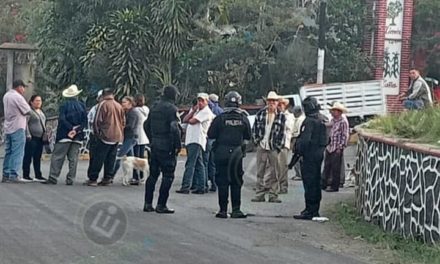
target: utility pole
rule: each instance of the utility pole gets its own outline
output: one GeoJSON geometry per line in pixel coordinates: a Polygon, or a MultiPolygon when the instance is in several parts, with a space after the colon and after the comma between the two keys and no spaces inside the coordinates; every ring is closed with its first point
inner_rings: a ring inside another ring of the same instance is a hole
{"type": "Polygon", "coordinates": [[[320,4],[319,19],[318,51],[317,73],[317,84],[322,84],[323,82],[324,66],[325,56],[326,38],[325,34],[326,34],[327,19],[326,12],[327,0],[322,0],[320,4]]]}

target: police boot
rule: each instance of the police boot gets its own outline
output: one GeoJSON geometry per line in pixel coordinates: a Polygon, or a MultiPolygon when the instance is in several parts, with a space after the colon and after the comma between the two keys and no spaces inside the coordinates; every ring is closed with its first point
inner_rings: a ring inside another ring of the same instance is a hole
{"type": "Polygon", "coordinates": [[[169,195],[169,191],[172,185],[174,177],[174,175],[168,175],[164,174],[159,191],[158,204],[159,205],[165,205],[167,202],[169,195]]]}
{"type": "Polygon", "coordinates": [[[164,214],[174,214],[174,209],[171,209],[169,208],[165,205],[160,205],[158,204],[155,211],[157,212],[155,213],[164,214]]]}
{"type": "Polygon", "coordinates": [[[239,209],[241,208],[237,208],[233,209],[233,210],[231,214],[231,218],[239,219],[242,218],[247,218],[247,214],[245,214],[239,209]]]}
{"type": "Polygon", "coordinates": [[[155,208],[151,205],[153,204],[147,204],[147,202],[144,206],[143,211],[146,212],[151,212],[155,211],[155,208]]]}
{"type": "Polygon", "coordinates": [[[218,186],[218,197],[220,210],[216,217],[221,218],[227,218],[227,212],[228,200],[228,186],[218,186]],[[226,216],[226,217],[222,217],[225,216],[226,216]]]}
{"type": "Polygon", "coordinates": [[[245,218],[248,216],[240,210],[241,204],[241,186],[231,186],[231,195],[232,209],[231,218],[245,218]]]}
{"type": "Polygon", "coordinates": [[[228,215],[226,211],[219,211],[215,216],[216,218],[220,218],[224,219],[228,218],[228,215]]]}

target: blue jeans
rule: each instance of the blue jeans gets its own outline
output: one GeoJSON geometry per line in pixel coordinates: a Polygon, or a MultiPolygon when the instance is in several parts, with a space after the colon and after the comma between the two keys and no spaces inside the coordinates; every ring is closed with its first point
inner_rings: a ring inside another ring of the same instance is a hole
{"type": "Polygon", "coordinates": [[[122,146],[119,149],[117,153],[117,157],[113,171],[112,176],[113,179],[120,167],[121,160],[119,158],[123,157],[124,156],[133,156],[133,148],[136,144],[136,140],[134,138],[132,139],[124,139],[122,146]]]}
{"type": "Polygon", "coordinates": [[[185,164],[185,170],[182,181],[182,185],[181,190],[189,190],[193,181],[194,181],[194,186],[197,191],[205,191],[205,183],[206,173],[204,164],[203,159],[203,152],[202,148],[199,144],[193,143],[186,146],[187,152],[187,160],[185,164]]]}
{"type": "Polygon", "coordinates": [[[26,140],[25,129],[20,129],[15,132],[11,134],[6,134],[5,145],[5,154],[3,166],[3,177],[11,179],[17,179],[18,173],[22,166],[24,154],[26,140]]]}
{"type": "Polygon", "coordinates": [[[403,101],[404,108],[405,108],[409,110],[419,110],[424,108],[424,104],[422,100],[416,100],[408,99],[403,101]]]}

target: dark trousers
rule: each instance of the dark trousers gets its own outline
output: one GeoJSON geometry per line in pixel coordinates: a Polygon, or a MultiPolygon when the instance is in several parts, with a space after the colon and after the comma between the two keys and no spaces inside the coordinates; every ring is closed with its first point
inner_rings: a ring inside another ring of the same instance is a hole
{"type": "Polygon", "coordinates": [[[176,166],[177,160],[176,156],[171,152],[156,149],[152,147],[151,155],[150,170],[150,174],[146,181],[145,192],[145,204],[151,205],[153,201],[154,193],[156,184],[161,172],[162,172],[162,180],[159,192],[159,196],[157,204],[159,206],[166,206],[169,195],[169,191],[172,185],[174,178],[174,174],[176,166]]]}
{"type": "Polygon", "coordinates": [[[320,150],[308,153],[303,156],[303,162],[301,167],[301,171],[303,183],[305,194],[305,200],[306,210],[308,214],[314,215],[318,215],[320,206],[321,196],[321,184],[320,186],[321,178],[321,168],[323,157],[323,151],[321,148],[320,150]]]}
{"type": "Polygon", "coordinates": [[[211,150],[209,154],[208,166],[208,170],[207,177],[208,179],[211,183],[211,187],[212,189],[216,189],[215,177],[216,171],[214,153],[215,152],[211,150]]]}
{"type": "Polygon", "coordinates": [[[99,177],[99,173],[104,165],[104,179],[107,180],[111,179],[116,159],[117,150],[118,148],[118,144],[109,145],[111,144],[106,144],[99,139],[94,137],[94,138],[90,140],[95,140],[90,145],[91,149],[90,150],[91,154],[90,157],[88,170],[87,174],[90,181],[96,181],[99,177]]]}
{"type": "Polygon", "coordinates": [[[339,153],[336,152],[330,153],[326,150],[325,156],[324,173],[324,184],[327,185],[329,184],[333,190],[339,190],[339,188],[341,181],[341,165],[343,154],[343,150],[339,153]]]}
{"type": "Polygon", "coordinates": [[[203,154],[203,159],[205,167],[205,189],[209,189],[208,181],[212,182],[211,183],[211,187],[214,191],[216,189],[215,176],[215,166],[214,151],[212,150],[213,146],[214,140],[210,139],[208,139],[206,149],[204,153],[203,154]]]}
{"type": "MultiPolygon", "coordinates": [[[[140,158],[144,158],[145,153],[145,149],[146,145],[135,145],[133,148],[134,156],[140,158]]],[[[142,179],[145,177],[147,177],[147,175],[143,175],[143,171],[138,172],[137,170],[133,170],[133,179],[137,180],[142,179]]]]}
{"type": "Polygon", "coordinates": [[[227,212],[229,193],[230,188],[231,197],[232,211],[239,211],[241,204],[241,190],[243,183],[243,157],[241,147],[225,149],[221,146],[219,146],[215,154],[215,160],[216,172],[215,179],[218,189],[218,195],[220,211],[227,212]]]}
{"type": "Polygon", "coordinates": [[[33,136],[31,140],[26,142],[25,147],[25,152],[23,160],[23,167],[22,165],[23,173],[23,177],[28,178],[30,177],[30,166],[33,161],[34,173],[36,178],[40,178],[42,177],[41,168],[41,158],[43,150],[43,143],[42,138],[34,137],[33,136]]]}

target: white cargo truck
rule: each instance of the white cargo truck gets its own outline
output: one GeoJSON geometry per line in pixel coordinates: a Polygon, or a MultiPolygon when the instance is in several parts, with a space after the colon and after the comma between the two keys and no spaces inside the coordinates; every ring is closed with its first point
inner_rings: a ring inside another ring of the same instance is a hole
{"type": "Polygon", "coordinates": [[[344,104],[348,110],[347,116],[351,126],[358,124],[374,116],[386,115],[386,100],[383,87],[383,82],[379,80],[374,80],[372,81],[368,81],[344,83],[339,83],[323,84],[319,85],[315,84],[311,85],[306,85],[300,88],[300,96],[302,100],[308,96],[314,96],[320,102],[324,109],[329,109],[329,107],[334,101],[338,101],[344,104]]]}

